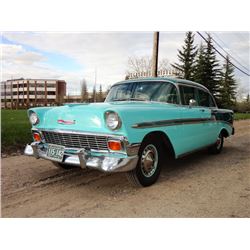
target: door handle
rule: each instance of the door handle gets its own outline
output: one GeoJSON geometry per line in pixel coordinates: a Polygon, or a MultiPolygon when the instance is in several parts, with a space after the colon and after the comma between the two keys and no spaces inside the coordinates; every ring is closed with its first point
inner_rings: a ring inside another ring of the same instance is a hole
{"type": "Polygon", "coordinates": [[[200,109],[200,111],[205,112],[205,109],[200,109]]]}

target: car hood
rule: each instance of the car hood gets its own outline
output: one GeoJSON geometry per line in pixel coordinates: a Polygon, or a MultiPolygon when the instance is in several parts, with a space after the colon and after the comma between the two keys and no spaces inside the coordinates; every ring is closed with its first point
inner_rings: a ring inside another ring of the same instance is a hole
{"type": "Polygon", "coordinates": [[[166,110],[173,110],[176,105],[162,103],[125,101],[127,102],[96,103],[86,104],[67,104],[63,106],[50,108],[35,108],[30,110],[37,112],[40,120],[40,123],[35,127],[42,129],[52,129],[75,130],[94,132],[103,133],[122,134],[126,133],[126,127],[130,127],[136,122],[143,122],[149,121],[157,117],[162,116],[163,113],[167,114],[166,110]],[[121,118],[123,126],[118,131],[112,131],[106,127],[105,119],[104,115],[106,111],[116,111],[121,118]]]}

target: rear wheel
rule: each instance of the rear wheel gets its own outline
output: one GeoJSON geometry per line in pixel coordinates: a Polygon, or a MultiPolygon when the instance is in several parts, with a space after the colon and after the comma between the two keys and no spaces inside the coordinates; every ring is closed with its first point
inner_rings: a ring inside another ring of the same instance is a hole
{"type": "Polygon", "coordinates": [[[65,164],[57,162],[51,162],[58,168],[65,169],[65,170],[74,169],[78,167],[74,165],[65,164]]]}
{"type": "Polygon", "coordinates": [[[224,142],[224,138],[222,134],[223,133],[220,133],[217,139],[215,144],[213,146],[209,147],[209,152],[213,154],[218,154],[222,151],[224,142]]]}
{"type": "Polygon", "coordinates": [[[134,185],[137,186],[141,186],[145,187],[154,184],[157,180],[159,176],[161,170],[162,160],[162,148],[159,142],[155,139],[151,138],[152,139],[146,139],[143,143],[140,149],[139,154],[139,159],[137,165],[135,169],[129,172],[127,172],[127,177],[130,182],[134,185]]]}

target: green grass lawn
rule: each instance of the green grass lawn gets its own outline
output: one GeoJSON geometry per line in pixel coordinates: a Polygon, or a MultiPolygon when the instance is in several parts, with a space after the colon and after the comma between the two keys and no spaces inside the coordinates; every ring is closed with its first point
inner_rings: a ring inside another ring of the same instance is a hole
{"type": "Polygon", "coordinates": [[[234,115],[234,119],[237,120],[250,119],[250,113],[235,113],[234,115]]]}
{"type": "Polygon", "coordinates": [[[32,141],[31,132],[31,126],[28,119],[27,114],[27,110],[1,110],[1,143],[2,152],[4,153],[15,152],[18,150],[23,150],[26,144],[31,142],[32,141]]]}
{"type": "MultiPolygon", "coordinates": [[[[1,130],[2,148],[2,152],[4,153],[15,152],[18,150],[24,150],[24,148],[26,144],[31,142],[32,141],[31,130],[31,126],[28,119],[26,110],[1,110],[1,130]]],[[[239,113],[235,113],[234,116],[235,120],[248,119],[250,119],[250,114],[239,113]]]]}

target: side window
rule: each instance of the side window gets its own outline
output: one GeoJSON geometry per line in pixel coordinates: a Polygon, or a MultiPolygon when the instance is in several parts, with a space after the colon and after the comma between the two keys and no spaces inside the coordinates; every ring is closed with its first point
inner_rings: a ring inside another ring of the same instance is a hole
{"type": "Polygon", "coordinates": [[[211,96],[210,94],[209,97],[209,107],[216,107],[216,104],[214,100],[211,96]]]}
{"type": "Polygon", "coordinates": [[[200,106],[208,107],[210,106],[209,103],[209,95],[208,93],[204,91],[199,89],[198,92],[199,97],[198,104],[200,106]]]}
{"type": "Polygon", "coordinates": [[[198,92],[199,98],[198,105],[201,106],[210,107],[214,107],[217,105],[215,105],[213,100],[209,93],[208,93],[204,91],[199,89],[198,92]]]}
{"type": "Polygon", "coordinates": [[[195,88],[187,86],[180,86],[179,89],[180,87],[181,100],[183,105],[189,105],[189,101],[192,99],[193,99],[198,103],[197,97],[195,93],[195,88]]]}

